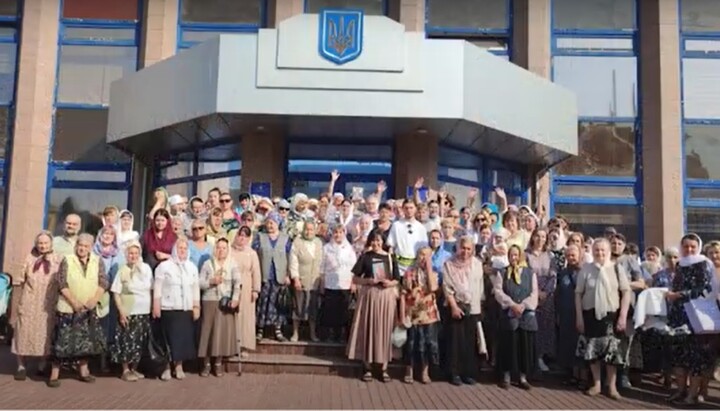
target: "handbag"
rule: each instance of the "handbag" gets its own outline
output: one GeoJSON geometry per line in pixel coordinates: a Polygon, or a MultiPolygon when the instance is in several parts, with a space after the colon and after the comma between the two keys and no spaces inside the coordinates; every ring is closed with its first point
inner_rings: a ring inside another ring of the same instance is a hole
{"type": "Polygon", "coordinates": [[[291,291],[288,286],[283,285],[279,287],[277,299],[276,306],[278,313],[282,315],[287,316],[291,314],[293,310],[293,299],[291,291]]]}
{"type": "Polygon", "coordinates": [[[147,341],[147,356],[150,361],[157,364],[164,364],[169,362],[169,348],[162,330],[160,327],[159,321],[152,321],[149,329],[147,341]]]}
{"type": "Polygon", "coordinates": [[[222,297],[219,301],[219,308],[223,313],[232,314],[239,312],[239,305],[235,307],[232,307],[233,298],[231,293],[231,296],[227,297],[227,296],[222,297]]]}
{"type": "Polygon", "coordinates": [[[720,309],[715,299],[697,298],[684,303],[684,309],[687,315],[689,322],[694,334],[716,334],[720,333],[720,309]]]}

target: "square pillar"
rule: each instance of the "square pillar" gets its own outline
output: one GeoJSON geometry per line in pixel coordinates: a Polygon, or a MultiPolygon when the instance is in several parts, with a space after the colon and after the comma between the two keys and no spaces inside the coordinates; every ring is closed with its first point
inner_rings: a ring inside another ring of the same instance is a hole
{"type": "Polygon", "coordinates": [[[20,35],[22,46],[19,51],[16,96],[16,110],[12,143],[7,191],[6,225],[3,270],[14,276],[22,270],[25,257],[31,249],[35,236],[43,227],[46,202],[46,191],[48,180],[48,163],[53,125],[54,99],[58,50],[58,40],[60,9],[60,0],[24,0],[23,5],[23,22],[20,35]]]}
{"type": "MultiPolygon", "coordinates": [[[[513,0],[513,43],[511,49],[513,63],[543,78],[550,79],[552,63],[551,46],[552,37],[551,32],[551,0],[513,0]]],[[[537,167],[531,167],[528,182],[529,193],[528,198],[530,205],[538,209],[543,207],[549,212],[550,188],[550,176],[548,171],[537,167]]]]}
{"type": "Polygon", "coordinates": [[[296,15],[303,14],[304,12],[304,0],[268,0],[267,11],[267,28],[277,28],[280,22],[296,15]]]}
{"type": "Polygon", "coordinates": [[[140,64],[142,68],[147,67],[157,62],[172,56],[176,53],[178,39],[177,36],[178,31],[177,27],[179,19],[179,0],[143,0],[144,9],[142,27],[142,38],[140,52],[140,64]]]}
{"type": "Polygon", "coordinates": [[[640,90],[642,145],[644,236],[645,243],[666,246],[677,245],[684,232],[683,216],[684,204],[683,190],[682,125],[680,63],[679,13],[677,1],[643,1],[638,2],[640,21],[640,51],[639,66],[640,90]]]}
{"type": "Polygon", "coordinates": [[[407,187],[413,185],[418,177],[424,177],[426,187],[437,189],[438,185],[438,141],[437,137],[423,130],[412,132],[396,136],[395,146],[393,156],[393,170],[395,181],[395,198],[405,198],[407,195],[407,187]]]}
{"type": "Polygon", "coordinates": [[[248,191],[251,183],[270,183],[272,196],[284,196],[285,171],[287,158],[287,146],[284,135],[278,132],[257,131],[252,133],[242,136],[242,170],[241,187],[242,191],[248,191]]]}
{"type": "Polygon", "coordinates": [[[388,0],[388,17],[389,17],[401,23],[405,26],[406,31],[413,32],[424,32],[425,28],[426,12],[425,13],[426,0],[388,0]]]}

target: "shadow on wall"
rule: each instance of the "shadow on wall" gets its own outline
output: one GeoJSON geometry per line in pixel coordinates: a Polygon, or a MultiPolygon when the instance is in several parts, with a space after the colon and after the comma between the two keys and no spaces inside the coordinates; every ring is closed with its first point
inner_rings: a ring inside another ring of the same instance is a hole
{"type": "Polygon", "coordinates": [[[67,197],[59,208],[49,210],[48,223],[49,230],[55,235],[62,235],[64,228],[64,221],[66,216],[74,213],[80,215],[82,222],[81,232],[91,233],[94,237],[103,226],[102,218],[97,214],[85,210],[81,210],[76,206],[75,201],[72,197],[67,197]]]}

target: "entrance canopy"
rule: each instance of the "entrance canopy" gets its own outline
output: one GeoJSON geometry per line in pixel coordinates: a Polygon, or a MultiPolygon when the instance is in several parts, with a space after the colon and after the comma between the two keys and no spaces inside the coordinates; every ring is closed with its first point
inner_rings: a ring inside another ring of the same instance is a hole
{"type": "Polygon", "coordinates": [[[422,33],[406,32],[404,26],[386,17],[365,15],[353,41],[362,40],[353,60],[345,62],[327,58],[328,41],[316,14],[302,14],[281,22],[278,29],[262,29],[256,34],[225,34],[114,82],[111,87],[107,142],[147,160],[172,158],[178,154],[202,149],[200,160],[226,160],[240,158],[242,137],[252,133],[280,133],[296,140],[326,138],[328,143],[387,141],[405,133],[431,133],[443,144],[518,163],[550,166],[577,152],[577,107],[573,93],[462,40],[427,40],[422,33]]]}

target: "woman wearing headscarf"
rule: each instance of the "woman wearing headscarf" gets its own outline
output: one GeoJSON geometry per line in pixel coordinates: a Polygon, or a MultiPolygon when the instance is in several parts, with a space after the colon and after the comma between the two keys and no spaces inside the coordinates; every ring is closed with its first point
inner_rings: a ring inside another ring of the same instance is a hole
{"type": "Polygon", "coordinates": [[[631,293],[628,276],[622,266],[614,264],[611,258],[610,243],[606,238],[600,238],[593,243],[594,264],[584,264],[578,275],[575,293],[576,326],[579,336],[578,341],[577,354],[581,359],[590,363],[593,384],[585,393],[589,396],[595,396],[601,393],[601,364],[605,365],[607,376],[608,395],[613,399],[618,400],[622,398],[617,390],[617,367],[622,367],[627,363],[628,339],[625,333],[627,314],[630,305],[631,293]]]}
{"type": "Polygon", "coordinates": [[[282,333],[282,327],[285,323],[286,319],[285,307],[279,307],[281,290],[289,285],[290,281],[289,272],[289,259],[292,243],[287,235],[279,230],[281,219],[277,212],[272,212],[265,218],[265,232],[258,233],[255,237],[253,244],[253,248],[258,254],[260,260],[262,277],[262,284],[257,307],[257,328],[256,337],[259,341],[263,336],[265,327],[273,326],[275,339],[282,342],[288,341],[282,333]]]}
{"type": "Polygon", "coordinates": [[[308,197],[302,193],[297,193],[292,198],[290,207],[290,211],[285,222],[284,229],[292,241],[302,234],[304,229],[303,226],[308,217],[307,213],[308,197]]]}
{"type": "Polygon", "coordinates": [[[414,367],[418,362],[421,366],[421,381],[425,384],[430,383],[429,366],[439,364],[438,328],[440,318],[436,300],[436,295],[438,288],[438,275],[432,266],[432,250],[428,247],[422,247],[418,252],[418,257],[414,265],[408,269],[402,279],[402,290],[401,295],[404,300],[405,310],[407,321],[411,326],[407,331],[408,336],[404,349],[404,358],[406,366],[405,383],[414,383],[413,375],[414,367]]]}
{"type": "Polygon", "coordinates": [[[80,234],[77,240],[74,254],[67,255],[61,263],[56,277],[60,294],[57,305],[57,321],[53,344],[53,362],[48,387],[59,387],[60,361],[77,362],[81,382],[95,382],[95,377],[91,375],[88,366],[88,359],[93,356],[104,354],[106,347],[106,338],[99,320],[97,310],[109,286],[109,282],[102,259],[90,252],[95,238],[89,234],[80,234]]]}
{"type": "Polygon", "coordinates": [[[320,313],[320,325],[328,329],[330,338],[340,342],[345,338],[346,330],[349,321],[348,312],[351,296],[355,289],[352,270],[357,260],[357,256],[347,239],[345,227],[337,223],[332,229],[332,237],[323,249],[323,257],[320,270],[321,276],[321,283],[320,290],[323,295],[320,313]]]}
{"type": "Polygon", "coordinates": [[[500,384],[502,388],[509,389],[512,374],[519,374],[519,387],[526,390],[531,388],[526,377],[531,374],[537,362],[535,343],[535,334],[538,329],[538,322],[535,313],[538,303],[539,288],[537,274],[526,264],[522,249],[517,245],[511,245],[508,250],[508,256],[509,266],[499,271],[493,279],[494,295],[500,307],[497,364],[497,369],[502,377],[500,384]]]}
{"type": "Polygon", "coordinates": [[[200,288],[204,291],[202,295],[202,309],[203,313],[198,356],[204,359],[204,365],[200,375],[204,377],[209,376],[211,369],[211,359],[215,359],[213,372],[218,377],[223,375],[223,360],[238,354],[236,318],[240,300],[240,273],[234,259],[229,256],[229,243],[227,239],[221,238],[215,244],[214,255],[212,259],[205,262],[200,272],[200,288]]]}
{"type": "MultiPolygon", "coordinates": [[[[118,246],[116,230],[113,226],[104,226],[100,231],[93,247],[93,253],[101,259],[107,275],[109,284],[113,284],[116,274],[121,266],[124,265],[124,255],[118,246]]],[[[101,322],[109,345],[113,340],[118,319],[114,299],[110,299],[110,309],[107,315],[102,318],[101,322]]],[[[104,372],[110,371],[105,356],[101,356],[101,367],[104,372]]]]}
{"type": "Polygon", "coordinates": [[[256,304],[261,290],[261,274],[259,257],[251,245],[252,232],[248,226],[241,226],[232,244],[231,257],[237,266],[239,271],[241,287],[240,292],[240,307],[237,319],[237,336],[241,350],[241,357],[248,357],[247,350],[255,351],[256,347],[256,304]]]}
{"type": "Polygon", "coordinates": [[[141,243],[143,248],[143,259],[152,269],[156,269],[159,264],[167,260],[171,257],[172,250],[177,238],[172,229],[169,212],[163,208],[156,210],[150,226],[143,234],[141,243]]]}
{"type": "MultiPolygon", "coordinates": [[[[175,377],[180,380],[185,378],[182,362],[196,358],[197,354],[194,323],[200,316],[200,291],[198,270],[189,258],[188,243],[185,238],[179,238],[173,247],[171,258],[160,263],[156,269],[153,290],[153,318],[159,318],[164,335],[169,347],[170,355],[170,361],[174,364],[175,377]]],[[[161,376],[161,380],[168,382],[171,378],[171,366],[169,362],[161,376]]]]}
{"type": "Polygon", "coordinates": [[[25,357],[40,357],[39,372],[45,371],[45,360],[51,355],[52,341],[52,335],[56,321],[55,309],[58,298],[58,284],[56,278],[63,257],[53,252],[52,243],[52,234],[48,231],[42,231],[35,238],[34,246],[30,253],[25,260],[24,267],[19,276],[13,277],[13,288],[12,297],[14,301],[11,313],[15,313],[12,323],[14,330],[11,352],[17,356],[17,368],[14,379],[20,381],[26,379],[27,375],[25,357]]]}
{"type": "Polygon", "coordinates": [[[703,401],[699,398],[702,379],[713,371],[715,355],[712,345],[714,336],[696,334],[692,328],[684,304],[695,299],[709,296],[713,290],[714,276],[714,266],[706,257],[701,254],[702,242],[698,235],[692,233],[684,236],[681,241],[680,257],[677,270],[670,289],[666,295],[666,299],[668,303],[668,324],[672,331],[671,346],[672,353],[671,362],[675,369],[675,379],[679,389],[669,399],[673,401],[684,399],[687,404],[696,404],[703,401]]]}
{"type": "Polygon", "coordinates": [[[352,244],[357,256],[361,255],[367,242],[367,238],[370,232],[373,228],[373,222],[372,217],[368,214],[364,214],[358,218],[358,221],[354,231],[354,236],[352,244]]]}
{"type": "Polygon", "coordinates": [[[310,219],[304,223],[301,236],[293,241],[290,254],[289,271],[294,288],[293,293],[294,306],[293,315],[293,333],[290,341],[298,341],[300,321],[309,321],[310,339],[317,342],[316,323],[319,306],[320,269],[322,260],[323,243],[315,235],[316,223],[310,219]]]}
{"type": "Polygon", "coordinates": [[[223,226],[223,212],[220,208],[216,207],[209,210],[208,214],[207,225],[207,229],[208,241],[213,245],[217,239],[222,238],[228,238],[229,236],[227,231],[223,226]]]}
{"type": "Polygon", "coordinates": [[[390,377],[387,371],[388,362],[392,359],[392,349],[391,336],[396,320],[396,308],[399,295],[397,287],[399,279],[397,264],[388,252],[383,249],[383,238],[380,232],[373,230],[368,237],[367,251],[359,258],[352,270],[355,276],[353,282],[359,286],[357,306],[355,312],[347,348],[348,358],[363,361],[363,381],[368,382],[372,380],[371,364],[380,364],[382,372],[382,382],[390,382],[390,377]]]}
{"type": "Polygon", "coordinates": [[[646,248],[644,254],[644,260],[641,264],[641,269],[643,273],[643,277],[647,279],[652,277],[656,273],[660,271],[663,267],[662,260],[662,254],[659,248],[655,246],[651,246],[646,248]]]}
{"type": "Polygon", "coordinates": [[[110,289],[117,312],[119,326],[115,327],[110,351],[112,362],[122,365],[121,380],[132,382],[145,377],[137,371],[137,367],[146,348],[149,331],[149,321],[152,299],[151,290],[153,283],[153,276],[151,268],[141,260],[141,244],[136,240],[126,244],[125,253],[125,261],[119,269],[110,289]]]}
{"type": "Polygon", "coordinates": [[[474,244],[472,237],[467,236],[461,238],[457,244],[457,250],[453,257],[446,261],[443,267],[443,287],[446,303],[449,308],[451,318],[444,324],[445,330],[447,365],[451,384],[456,385],[466,384],[470,385],[475,384],[477,376],[479,351],[478,346],[478,325],[482,311],[482,303],[484,296],[484,276],[482,263],[474,257],[474,244]]]}
{"type": "Polygon", "coordinates": [[[128,210],[122,210],[120,213],[120,217],[119,230],[117,234],[117,241],[120,248],[123,253],[124,253],[126,246],[131,242],[135,241],[139,241],[140,237],[138,232],[133,230],[134,224],[134,217],[132,213],[128,210]]]}

